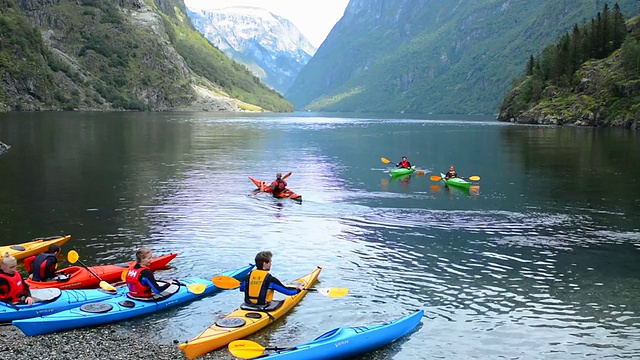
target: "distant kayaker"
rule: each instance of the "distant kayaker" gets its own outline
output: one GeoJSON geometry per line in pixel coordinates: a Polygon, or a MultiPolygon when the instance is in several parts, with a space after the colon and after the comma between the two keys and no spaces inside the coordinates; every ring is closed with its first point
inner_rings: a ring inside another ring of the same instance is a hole
{"type": "Polygon", "coordinates": [[[277,172],[276,176],[276,180],[273,181],[269,187],[270,187],[274,196],[275,196],[286,190],[287,185],[288,185],[286,181],[282,178],[282,174],[281,172],[277,172]]]}
{"type": "Polygon", "coordinates": [[[156,280],[152,271],[148,267],[151,262],[153,255],[151,249],[142,246],[136,253],[136,264],[127,272],[126,281],[129,291],[129,295],[139,298],[149,298],[153,296],[153,292],[159,294],[168,288],[173,284],[178,284],[174,279],[162,285],[159,285],[156,280]]]}
{"type": "Polygon", "coordinates": [[[24,261],[26,270],[32,274],[32,280],[44,282],[56,278],[57,257],[61,251],[61,247],[57,244],[51,244],[46,252],[33,257],[26,258],[24,261]]]}
{"type": "Polygon", "coordinates": [[[449,170],[445,175],[445,179],[456,178],[458,177],[458,175],[455,170],[453,165],[452,164],[449,168],[449,170]]]}
{"type": "Polygon", "coordinates": [[[411,163],[408,161],[406,156],[403,156],[401,162],[398,163],[397,162],[396,167],[400,167],[410,169],[411,167],[411,163]]]}
{"type": "Polygon", "coordinates": [[[303,286],[291,287],[286,286],[280,281],[269,273],[272,265],[272,253],[269,251],[260,251],[255,258],[255,263],[256,269],[251,272],[248,279],[242,282],[240,286],[240,291],[244,292],[245,296],[245,303],[256,305],[266,305],[271,302],[275,291],[283,294],[289,296],[298,294],[302,290],[303,286]]]}
{"type": "Polygon", "coordinates": [[[6,252],[0,266],[0,301],[11,303],[16,303],[21,302],[30,305],[34,303],[27,283],[23,280],[21,274],[16,270],[17,266],[17,259],[6,252]]]}

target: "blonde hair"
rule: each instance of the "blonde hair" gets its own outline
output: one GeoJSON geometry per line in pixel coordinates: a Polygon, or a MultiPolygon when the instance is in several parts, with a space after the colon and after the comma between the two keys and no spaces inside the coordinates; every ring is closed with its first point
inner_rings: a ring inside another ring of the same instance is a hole
{"type": "Polygon", "coordinates": [[[11,266],[17,265],[17,261],[16,258],[10,255],[9,252],[5,252],[2,262],[2,265],[11,266]]]}
{"type": "Polygon", "coordinates": [[[151,252],[151,249],[150,249],[146,247],[142,247],[138,249],[136,253],[136,262],[139,263],[145,256],[151,252]]]}

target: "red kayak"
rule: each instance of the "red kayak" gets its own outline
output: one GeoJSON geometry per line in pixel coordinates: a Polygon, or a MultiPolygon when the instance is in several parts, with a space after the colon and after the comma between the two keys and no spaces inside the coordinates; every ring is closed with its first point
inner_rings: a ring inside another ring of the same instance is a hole
{"type": "MultiPolygon", "coordinates": [[[[285,189],[285,190],[278,194],[274,194],[274,197],[281,198],[287,198],[298,201],[302,201],[302,196],[289,189],[285,189]]],[[[269,187],[270,183],[264,181],[258,180],[254,178],[249,176],[249,179],[257,186],[259,190],[263,192],[272,193],[272,189],[269,187]]]]}
{"type": "MultiPolygon", "coordinates": [[[[33,281],[30,277],[25,280],[31,289],[48,288],[72,289],[95,288],[99,286],[100,280],[93,275],[85,267],[79,266],[73,266],[56,271],[60,279],[42,282],[33,281]]],[[[110,283],[121,282],[121,275],[124,270],[135,265],[135,260],[131,262],[111,265],[91,266],[90,269],[103,280],[110,283]]],[[[166,268],[169,262],[173,260],[178,254],[176,252],[158,257],[152,259],[149,268],[153,271],[166,268]]]]}

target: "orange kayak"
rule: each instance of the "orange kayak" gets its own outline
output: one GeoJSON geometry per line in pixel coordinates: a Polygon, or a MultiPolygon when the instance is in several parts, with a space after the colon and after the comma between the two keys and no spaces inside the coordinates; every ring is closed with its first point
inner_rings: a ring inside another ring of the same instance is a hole
{"type": "MultiPolygon", "coordinates": [[[[80,266],[72,266],[67,268],[59,270],[56,273],[64,276],[65,280],[55,280],[40,282],[32,280],[31,277],[25,279],[31,289],[49,288],[70,289],[74,289],[95,288],[99,286],[100,280],[95,277],[91,272],[84,267],[80,266]]],[[[135,261],[130,262],[110,265],[93,266],[89,267],[93,272],[106,282],[113,283],[121,281],[121,275],[124,270],[133,266],[135,261]]],[[[153,258],[149,267],[153,271],[166,268],[168,263],[174,259],[178,254],[176,252],[158,257],[153,258]]]]}
{"type": "Polygon", "coordinates": [[[61,246],[72,238],[70,234],[65,236],[54,236],[46,238],[37,238],[29,242],[5,246],[0,246],[0,254],[4,255],[7,252],[18,260],[22,260],[30,256],[37,255],[47,251],[50,245],[55,243],[61,246]]]}
{"type": "MultiPolygon", "coordinates": [[[[285,189],[284,191],[278,194],[273,194],[274,197],[281,198],[287,198],[298,201],[302,201],[302,196],[293,191],[289,189],[285,189]]],[[[259,180],[249,176],[249,179],[257,186],[258,190],[263,192],[272,193],[272,189],[269,187],[270,183],[263,181],[259,180]]]]}

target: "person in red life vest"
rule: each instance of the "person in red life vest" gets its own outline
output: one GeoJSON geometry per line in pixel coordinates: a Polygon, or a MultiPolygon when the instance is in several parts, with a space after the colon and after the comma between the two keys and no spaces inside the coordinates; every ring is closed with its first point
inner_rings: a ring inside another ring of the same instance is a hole
{"type": "Polygon", "coordinates": [[[4,256],[0,268],[0,300],[9,303],[25,303],[29,305],[33,304],[33,300],[27,283],[23,281],[21,274],[16,270],[17,264],[17,260],[7,252],[4,256]]]}
{"type": "Polygon", "coordinates": [[[142,246],[136,253],[136,264],[127,272],[126,281],[131,296],[144,298],[153,296],[153,292],[159,294],[173,284],[178,284],[174,279],[161,285],[159,285],[155,278],[153,272],[148,267],[153,256],[151,249],[142,246]]]}
{"type": "Polygon", "coordinates": [[[409,169],[411,166],[410,162],[408,161],[406,156],[403,156],[402,159],[402,161],[396,164],[396,167],[400,167],[409,169]]]}
{"type": "Polygon", "coordinates": [[[449,168],[449,170],[445,175],[445,179],[456,178],[458,177],[458,175],[455,170],[453,165],[452,164],[449,168]]]}
{"type": "Polygon", "coordinates": [[[275,196],[281,193],[286,190],[287,182],[283,179],[282,178],[282,174],[283,173],[279,172],[276,175],[276,180],[273,181],[270,186],[269,186],[272,191],[273,195],[275,196]]]}
{"type": "Polygon", "coordinates": [[[292,287],[286,286],[278,279],[269,273],[272,263],[272,253],[269,251],[261,251],[256,255],[255,260],[256,269],[251,272],[247,280],[243,281],[240,286],[240,291],[245,292],[245,304],[262,305],[267,305],[273,300],[274,290],[289,296],[298,294],[303,288],[302,286],[292,287]]]}
{"type": "Polygon", "coordinates": [[[24,261],[25,267],[31,275],[33,281],[45,282],[56,278],[57,257],[61,251],[61,247],[57,244],[51,244],[49,247],[47,252],[27,258],[24,261]]]}

